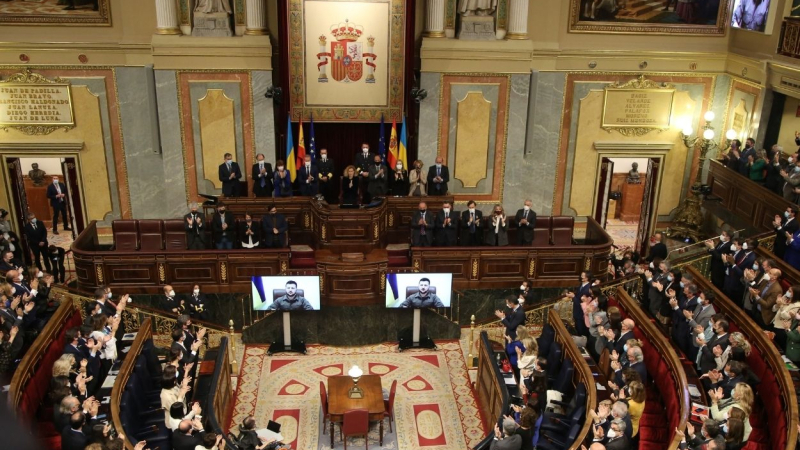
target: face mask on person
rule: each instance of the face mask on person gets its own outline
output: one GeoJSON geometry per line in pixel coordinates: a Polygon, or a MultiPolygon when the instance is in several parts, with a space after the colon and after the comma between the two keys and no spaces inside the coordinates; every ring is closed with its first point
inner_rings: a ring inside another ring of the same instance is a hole
{"type": "Polygon", "coordinates": [[[727,242],[728,239],[727,238],[725,235],[720,235],[719,238],[721,242],[727,242]]]}
{"type": "Polygon", "coordinates": [[[397,164],[396,167],[397,170],[402,170],[403,167],[402,164],[397,164]]]}
{"type": "Polygon", "coordinates": [[[520,290],[524,291],[525,289],[526,291],[526,287],[525,285],[521,285],[520,288],[520,290]]]}
{"type": "Polygon", "coordinates": [[[449,214],[450,212],[450,208],[443,208],[443,211],[445,214],[449,214]]]}
{"type": "Polygon", "coordinates": [[[198,295],[200,291],[199,289],[194,289],[193,291],[194,295],[198,295]]]}
{"type": "Polygon", "coordinates": [[[673,277],[671,275],[667,276],[667,278],[668,282],[672,282],[673,281],[673,277]]]}
{"type": "Polygon", "coordinates": [[[426,213],[426,209],[422,209],[418,210],[423,214],[426,213]]]}
{"type": "Polygon", "coordinates": [[[684,288],[685,286],[683,282],[681,282],[679,283],[681,288],[684,288]]]}
{"type": "Polygon", "coordinates": [[[625,350],[623,351],[627,353],[628,349],[628,345],[626,343],[623,348],[625,350]]]}
{"type": "Polygon", "coordinates": [[[787,160],[790,164],[794,162],[794,158],[790,156],[787,160]]]}
{"type": "Polygon", "coordinates": [[[608,439],[612,439],[616,437],[617,435],[616,431],[612,428],[610,428],[607,434],[608,439]]]}
{"type": "Polygon", "coordinates": [[[169,297],[171,298],[175,296],[175,292],[174,290],[170,290],[169,293],[169,297]]]}
{"type": "Polygon", "coordinates": [[[469,212],[472,213],[476,212],[475,211],[475,208],[469,208],[469,212]]]}
{"type": "Polygon", "coordinates": [[[530,206],[526,205],[523,208],[524,211],[528,211],[530,210],[530,206]]]}
{"type": "Polygon", "coordinates": [[[800,167],[796,166],[795,165],[794,172],[800,172],[800,167]]]}
{"type": "Polygon", "coordinates": [[[375,161],[374,160],[374,164],[377,166],[379,166],[381,163],[381,161],[379,160],[375,161]]]}
{"type": "Polygon", "coordinates": [[[752,269],[757,271],[759,269],[759,265],[757,264],[753,264],[752,269]]]}
{"type": "Polygon", "coordinates": [[[746,243],[742,244],[742,250],[748,250],[748,244],[745,242],[746,243]]]}
{"type": "Polygon", "coordinates": [[[649,268],[652,269],[654,269],[654,265],[653,262],[650,262],[649,264],[649,268]]]}
{"type": "Polygon", "coordinates": [[[730,248],[731,250],[731,251],[735,252],[739,249],[738,248],[736,244],[732,244],[730,248]]]}
{"type": "Polygon", "coordinates": [[[323,161],[327,160],[327,153],[323,153],[322,155],[321,153],[321,158],[323,161]]]}
{"type": "Polygon", "coordinates": [[[37,219],[36,218],[32,218],[31,221],[31,223],[35,224],[37,221],[37,219]]]}
{"type": "Polygon", "coordinates": [[[436,167],[440,169],[442,166],[442,164],[441,163],[437,163],[436,166],[436,167]]]}
{"type": "Polygon", "coordinates": [[[365,154],[367,154],[369,151],[369,149],[367,148],[362,148],[362,152],[365,154]]]}
{"type": "Polygon", "coordinates": [[[41,278],[43,277],[43,273],[42,271],[38,271],[36,277],[37,278],[41,278]]]}
{"type": "Polygon", "coordinates": [[[785,218],[789,218],[789,212],[787,211],[785,212],[784,213],[785,218]]]}
{"type": "Polygon", "coordinates": [[[19,275],[19,279],[21,283],[24,279],[24,276],[21,272],[19,275]]]}
{"type": "Polygon", "coordinates": [[[793,294],[793,292],[792,291],[788,291],[783,295],[787,298],[792,298],[793,294]]]}

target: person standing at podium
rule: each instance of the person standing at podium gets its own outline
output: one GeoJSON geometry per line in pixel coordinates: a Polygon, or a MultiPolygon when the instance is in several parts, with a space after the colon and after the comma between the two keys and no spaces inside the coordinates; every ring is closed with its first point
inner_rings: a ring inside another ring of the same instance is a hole
{"type": "Polygon", "coordinates": [[[292,183],[290,174],[285,169],[284,161],[278,160],[276,164],[277,169],[274,174],[274,198],[285,197],[292,197],[292,183]]]}
{"type": "Polygon", "coordinates": [[[319,173],[316,165],[312,163],[311,155],[305,155],[304,160],[304,164],[300,167],[298,175],[298,182],[300,186],[300,196],[316,196],[319,191],[318,183],[319,173]]]}
{"type": "Polygon", "coordinates": [[[482,220],[482,212],[476,209],[476,204],[472,199],[468,203],[468,210],[463,212],[461,216],[461,246],[477,246],[481,245],[483,231],[481,226],[482,220]]]}
{"type": "Polygon", "coordinates": [[[451,211],[451,202],[444,202],[442,210],[436,214],[435,229],[436,227],[436,246],[453,246],[457,245],[458,223],[458,213],[451,211]]]}
{"type": "Polygon", "coordinates": [[[256,197],[271,197],[273,190],[273,170],[271,164],[265,161],[265,157],[261,152],[257,156],[257,162],[252,166],[251,177],[253,180],[253,192],[256,197]]]}
{"type": "Polygon", "coordinates": [[[345,170],[341,183],[341,204],[346,205],[354,205],[358,204],[358,198],[359,184],[360,180],[354,166],[350,165],[345,170]]]}
{"type": "Polygon", "coordinates": [[[219,167],[219,179],[222,183],[222,192],[225,197],[238,197],[240,180],[242,177],[241,171],[238,164],[232,161],[232,153],[225,153],[224,158],[224,162],[219,167]]]}
{"type": "Polygon", "coordinates": [[[523,208],[517,211],[515,219],[518,227],[517,234],[517,244],[523,246],[531,246],[533,239],[533,232],[536,220],[536,213],[531,210],[532,200],[526,198],[523,208]]]}
{"type": "Polygon", "coordinates": [[[198,212],[198,204],[193,202],[189,206],[190,212],[184,216],[184,225],[187,241],[187,248],[190,250],[202,250],[206,248],[205,218],[203,213],[198,212]]]}
{"type": "Polygon", "coordinates": [[[363,187],[364,201],[366,204],[369,200],[369,194],[368,190],[369,182],[369,168],[373,163],[375,154],[370,152],[368,143],[364,142],[361,148],[361,153],[356,154],[354,161],[354,166],[355,164],[357,174],[363,182],[363,187]]]}
{"type": "Polygon", "coordinates": [[[373,163],[368,170],[369,173],[367,189],[369,193],[370,201],[374,200],[376,198],[385,196],[387,191],[388,183],[387,168],[382,163],[380,155],[374,155],[373,163]]]}
{"type": "Polygon", "coordinates": [[[261,222],[262,226],[262,231],[264,246],[266,248],[282,248],[286,247],[286,234],[288,230],[288,224],[285,217],[281,214],[278,214],[277,209],[275,205],[270,205],[269,214],[264,215],[261,222]]]}
{"type": "Polygon", "coordinates": [[[334,178],[335,168],[333,159],[328,157],[328,152],[326,148],[321,148],[319,151],[320,158],[317,162],[319,178],[319,193],[323,195],[327,203],[331,204],[334,203],[334,178]]]}

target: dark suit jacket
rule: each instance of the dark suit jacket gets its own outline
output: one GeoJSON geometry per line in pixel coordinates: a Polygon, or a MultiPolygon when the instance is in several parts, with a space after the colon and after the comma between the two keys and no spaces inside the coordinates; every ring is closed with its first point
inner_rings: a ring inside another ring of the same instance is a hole
{"type": "Polygon", "coordinates": [[[201,240],[205,240],[205,235],[204,230],[206,225],[205,220],[204,214],[198,211],[195,215],[195,217],[199,217],[201,219],[201,223],[197,225],[196,221],[192,223],[191,228],[186,220],[192,216],[191,212],[185,215],[184,216],[184,228],[187,234],[197,235],[201,240]]]}
{"type": "MultiPolygon", "coordinates": [[[[605,447],[606,450],[631,450],[631,446],[629,438],[624,435],[622,437],[617,437],[613,440],[606,442],[605,447]]],[[[627,427],[626,430],[627,433],[627,427]]]]}
{"type": "Polygon", "coordinates": [[[225,223],[227,224],[227,228],[223,231],[221,215],[217,211],[212,218],[212,232],[215,243],[219,241],[224,237],[232,241],[236,238],[234,237],[235,231],[235,220],[233,214],[227,211],[225,213],[225,223]]]}
{"type": "Polygon", "coordinates": [[[516,434],[511,436],[508,436],[501,440],[493,440],[490,446],[490,450],[517,450],[521,449],[522,441],[522,437],[516,434]]]}
{"type": "Polygon", "coordinates": [[[58,184],[62,194],[66,195],[62,199],[57,198],[58,192],[54,183],[50,183],[47,188],[46,194],[50,201],[51,206],[55,208],[59,208],[62,206],[66,206],[68,197],[67,194],[68,194],[67,189],[65,184],[59,182],[58,184]]]}
{"type": "Polygon", "coordinates": [[[451,210],[449,214],[450,223],[446,226],[444,225],[445,217],[444,211],[440,210],[436,215],[435,220],[435,227],[437,231],[436,237],[438,246],[453,246],[457,245],[458,226],[459,218],[459,213],[451,210]]]}
{"type": "Polygon", "coordinates": [[[371,152],[368,153],[368,156],[364,157],[363,152],[360,152],[355,155],[353,164],[356,169],[356,175],[363,178],[361,172],[368,171],[370,165],[374,164],[374,158],[375,154],[371,152]]]}
{"type": "Polygon", "coordinates": [[[278,213],[273,217],[270,213],[263,216],[261,221],[262,227],[262,238],[266,245],[273,247],[284,247],[286,244],[286,234],[288,230],[288,224],[285,218],[282,214],[278,213]],[[274,233],[273,228],[277,228],[278,234],[274,233]]]}
{"type": "Polygon", "coordinates": [[[506,334],[512,338],[512,341],[516,336],[516,330],[520,325],[524,325],[525,321],[525,314],[524,310],[520,305],[515,311],[513,310],[507,312],[506,317],[501,320],[501,321],[506,328],[506,334]]]}
{"type": "Polygon", "coordinates": [[[335,167],[333,159],[329,157],[324,161],[320,160],[322,159],[317,159],[316,163],[318,168],[318,172],[320,175],[320,177],[328,177],[328,182],[334,181],[335,175],[335,167]]]}
{"type": "Polygon", "coordinates": [[[377,197],[386,195],[388,188],[388,181],[390,174],[388,169],[383,163],[379,167],[375,165],[373,160],[373,163],[369,165],[368,170],[369,174],[368,178],[369,182],[366,188],[371,197],[377,197]],[[383,173],[379,176],[380,169],[383,169],[383,173]]]}
{"type": "Polygon", "coordinates": [[[66,426],[61,433],[61,446],[62,450],[84,450],[89,442],[89,437],[81,431],[72,430],[70,426],[66,426]]]}
{"type": "Polygon", "coordinates": [[[710,264],[711,270],[711,277],[712,283],[720,290],[724,287],[725,272],[726,266],[722,258],[722,256],[730,253],[731,242],[729,241],[722,244],[717,243],[713,249],[709,249],[708,251],[711,255],[711,260],[710,264]]]}
{"type": "Polygon", "coordinates": [[[261,231],[257,225],[252,221],[249,227],[246,221],[240,221],[238,224],[238,239],[243,243],[248,243],[248,236],[246,233],[248,229],[253,232],[252,239],[253,244],[258,244],[261,240],[261,231]]]}
{"type": "Polygon", "coordinates": [[[668,250],[665,244],[660,242],[651,247],[648,257],[645,259],[649,262],[652,262],[655,258],[666,259],[668,254],[668,250]]]}
{"type": "Polygon", "coordinates": [[[312,162],[310,166],[310,174],[306,169],[305,163],[298,170],[298,176],[297,178],[301,195],[308,196],[313,196],[318,193],[319,171],[316,165],[312,162]],[[313,179],[309,183],[307,181],[309,173],[313,179]]]}
{"type": "Polygon", "coordinates": [[[699,367],[701,374],[704,374],[713,369],[716,368],[715,356],[713,352],[713,348],[718,345],[720,346],[723,351],[728,347],[729,343],[728,339],[731,333],[727,333],[721,337],[715,336],[700,349],[701,353],[699,367]]]}
{"type": "Polygon", "coordinates": [[[516,214],[515,218],[518,228],[517,234],[522,236],[517,239],[522,239],[525,245],[531,245],[533,238],[533,232],[536,220],[536,213],[532,210],[528,211],[526,219],[528,223],[524,225],[520,225],[520,221],[525,217],[525,213],[524,209],[519,209],[516,214]]]}
{"type": "Polygon", "coordinates": [[[796,217],[789,220],[782,216],[781,221],[781,226],[775,228],[776,236],[774,243],[774,248],[773,253],[782,259],[786,249],[786,239],[785,233],[788,232],[793,235],[798,229],[798,220],[796,217]]]}
{"type": "MultiPolygon", "coordinates": [[[[461,213],[460,225],[461,227],[461,245],[467,245],[469,240],[469,236],[471,232],[469,223],[470,215],[469,210],[466,210],[461,213]]],[[[482,227],[482,211],[475,209],[475,232],[478,236],[482,236],[483,232],[482,227]]]]}
{"type": "Polygon", "coordinates": [[[229,196],[238,193],[238,187],[239,181],[242,177],[242,174],[238,164],[233,160],[229,171],[226,163],[220,164],[218,172],[219,178],[223,185],[222,190],[224,195],[229,196]],[[233,179],[229,179],[231,174],[235,175],[233,179]]]}
{"type": "Polygon", "coordinates": [[[181,363],[186,364],[196,362],[198,358],[198,355],[192,355],[190,345],[185,344],[182,346],[178,343],[173,341],[171,345],[171,351],[175,351],[178,350],[182,352],[182,356],[181,363]]]}
{"type": "Polygon", "coordinates": [[[447,166],[443,165],[442,164],[440,177],[443,179],[439,184],[433,181],[437,174],[437,167],[434,165],[429,168],[427,178],[427,194],[433,196],[440,195],[444,195],[448,192],[449,170],[447,166]]]}
{"type": "Polygon", "coordinates": [[[434,228],[436,219],[431,211],[426,211],[424,217],[426,225],[423,226],[418,223],[423,218],[421,213],[418,209],[414,214],[411,221],[412,237],[412,245],[417,246],[430,246],[432,243],[434,228]],[[421,235],[423,227],[425,230],[425,235],[421,235]]]}
{"type": "Polygon", "coordinates": [[[273,170],[271,164],[265,161],[264,162],[265,174],[261,178],[259,167],[259,163],[257,162],[252,166],[251,173],[251,177],[253,181],[253,193],[257,195],[260,194],[269,195],[273,190],[273,170]],[[262,188],[260,184],[263,177],[266,185],[262,188]]]}
{"type": "Polygon", "coordinates": [[[29,222],[25,224],[25,232],[28,242],[31,247],[39,247],[38,243],[44,243],[47,247],[47,229],[46,225],[42,222],[37,220],[36,224],[36,228],[34,229],[32,224],[29,222]]]}
{"type": "Polygon", "coordinates": [[[205,432],[195,432],[191,435],[182,434],[179,430],[174,430],[172,438],[172,450],[195,450],[196,446],[202,445],[205,432]]]}

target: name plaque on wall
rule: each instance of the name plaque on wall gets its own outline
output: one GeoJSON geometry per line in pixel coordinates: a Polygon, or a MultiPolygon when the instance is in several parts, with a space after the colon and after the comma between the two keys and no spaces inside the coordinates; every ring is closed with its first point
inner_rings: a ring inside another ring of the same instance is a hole
{"type": "Polygon", "coordinates": [[[16,74],[8,79],[0,82],[0,128],[16,128],[28,134],[48,134],[57,129],[68,129],[75,126],[70,84],[59,79],[52,81],[27,70],[23,73],[16,74]]]}
{"type": "Polygon", "coordinates": [[[640,78],[620,86],[606,87],[602,117],[602,128],[608,131],[615,130],[624,135],[642,135],[655,129],[660,130],[669,128],[675,90],[670,88],[663,84],[659,84],[640,78]]]}

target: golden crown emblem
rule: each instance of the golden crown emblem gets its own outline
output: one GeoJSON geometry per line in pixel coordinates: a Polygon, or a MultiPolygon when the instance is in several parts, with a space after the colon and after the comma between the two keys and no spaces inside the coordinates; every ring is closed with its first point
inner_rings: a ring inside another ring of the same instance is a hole
{"type": "Polygon", "coordinates": [[[350,23],[347,18],[344,22],[332,25],[330,29],[331,33],[337,41],[348,40],[354,41],[358,40],[363,33],[363,28],[362,26],[350,23]]]}

